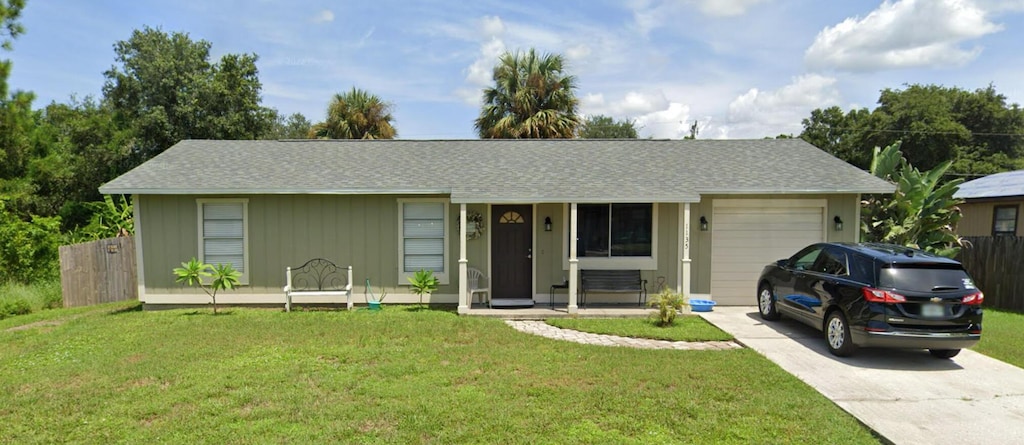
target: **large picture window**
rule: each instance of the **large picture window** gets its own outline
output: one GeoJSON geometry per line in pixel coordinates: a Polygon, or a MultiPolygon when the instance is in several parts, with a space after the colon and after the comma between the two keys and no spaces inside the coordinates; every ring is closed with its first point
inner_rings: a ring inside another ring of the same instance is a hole
{"type": "Polygon", "coordinates": [[[1017,212],[1018,206],[996,206],[994,210],[993,227],[993,236],[1016,236],[1017,212]]]}
{"type": "Polygon", "coordinates": [[[581,257],[652,257],[653,236],[653,204],[633,203],[623,204],[579,204],[577,210],[579,225],[577,255],[581,257]]]}
{"type": "Polygon", "coordinates": [[[400,259],[401,263],[400,284],[407,284],[404,277],[411,276],[417,271],[423,269],[433,271],[442,283],[447,283],[447,221],[447,204],[442,201],[407,200],[399,202],[400,223],[400,259]]]}
{"type": "Polygon", "coordinates": [[[197,200],[199,215],[199,250],[201,262],[212,264],[231,264],[234,269],[242,273],[241,283],[248,283],[248,261],[246,219],[247,213],[247,201],[234,199],[197,200]]]}

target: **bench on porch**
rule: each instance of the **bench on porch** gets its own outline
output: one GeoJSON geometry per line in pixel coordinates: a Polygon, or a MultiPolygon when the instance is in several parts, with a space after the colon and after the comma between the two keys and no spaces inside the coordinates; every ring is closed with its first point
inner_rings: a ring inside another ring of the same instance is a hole
{"type": "Polygon", "coordinates": [[[286,299],[285,307],[286,311],[290,311],[293,297],[312,296],[345,296],[347,309],[351,310],[353,306],[351,295],[352,291],[352,266],[340,267],[329,260],[322,258],[315,258],[296,268],[286,267],[286,284],[284,288],[286,299]],[[343,273],[347,270],[347,274],[343,273]]]}
{"type": "Polygon", "coordinates": [[[591,270],[581,270],[581,286],[582,292],[581,307],[585,307],[587,292],[594,292],[637,293],[639,306],[644,304],[647,292],[646,287],[647,280],[641,278],[640,270],[591,270]]]}

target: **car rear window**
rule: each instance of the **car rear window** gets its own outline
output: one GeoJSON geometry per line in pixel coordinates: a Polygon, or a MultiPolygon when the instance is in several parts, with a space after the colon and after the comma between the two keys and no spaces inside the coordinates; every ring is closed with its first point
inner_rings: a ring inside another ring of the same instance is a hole
{"type": "Polygon", "coordinates": [[[927,292],[946,290],[976,289],[972,280],[962,268],[954,264],[897,264],[884,266],[880,271],[879,286],[883,288],[893,288],[906,291],[927,292]]]}

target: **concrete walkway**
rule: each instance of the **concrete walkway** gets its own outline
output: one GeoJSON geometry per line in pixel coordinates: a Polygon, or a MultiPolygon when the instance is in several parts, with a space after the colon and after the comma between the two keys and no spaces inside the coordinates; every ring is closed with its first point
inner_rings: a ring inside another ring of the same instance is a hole
{"type": "Polygon", "coordinates": [[[739,343],[755,350],[811,386],[894,444],[1024,444],[1024,370],[966,349],[951,360],[934,359],[926,350],[909,350],[860,349],[852,358],[833,357],[828,351],[821,332],[787,318],[776,322],[763,322],[754,307],[716,307],[713,312],[700,314],[705,319],[734,336],[739,343]]]}
{"type": "Polygon", "coordinates": [[[531,320],[504,320],[507,324],[520,331],[549,338],[586,344],[609,346],[616,346],[646,349],[704,350],[720,350],[742,348],[739,344],[729,341],[697,342],[673,341],[633,338],[610,335],[588,333],[572,330],[559,328],[548,324],[543,321],[531,320]]]}

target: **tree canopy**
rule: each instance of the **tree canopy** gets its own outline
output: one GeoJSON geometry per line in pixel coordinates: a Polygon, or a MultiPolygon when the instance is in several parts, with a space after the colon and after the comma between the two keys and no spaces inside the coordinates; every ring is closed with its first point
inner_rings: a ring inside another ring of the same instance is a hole
{"type": "Polygon", "coordinates": [[[595,115],[587,117],[580,127],[579,132],[579,138],[595,139],[630,138],[634,139],[638,138],[638,133],[635,127],[635,121],[626,119],[616,120],[611,117],[603,115],[595,115]]]}
{"type": "Polygon", "coordinates": [[[276,115],[274,125],[268,137],[272,139],[303,139],[308,137],[312,126],[311,122],[302,113],[294,113],[286,117],[276,115]]]}
{"type": "Polygon", "coordinates": [[[1024,168],[1024,111],[1016,104],[1007,104],[1005,96],[998,94],[993,86],[970,91],[954,87],[915,84],[900,90],[886,89],[881,92],[876,109],[869,111],[866,107],[845,112],[838,107],[812,110],[810,117],[803,120],[804,130],[799,137],[865,170],[872,160],[872,148],[902,141],[902,153],[910,164],[929,171],[948,160],[952,161],[948,173],[966,176],[978,176],[1009,170],[1024,168]]]}
{"type": "Polygon", "coordinates": [[[183,139],[254,139],[263,137],[272,129],[275,112],[260,105],[262,85],[259,80],[255,54],[224,54],[218,63],[210,63],[210,42],[203,40],[193,41],[187,33],[174,32],[169,34],[157,28],[145,27],[134,31],[129,39],[115,43],[116,64],[104,73],[106,80],[103,90],[105,100],[109,102],[121,126],[132,128],[135,134],[132,150],[144,161],[183,139]]]}
{"type": "Polygon", "coordinates": [[[526,52],[505,52],[493,70],[494,85],[483,90],[484,103],[480,114],[474,123],[480,138],[574,138],[581,123],[577,114],[578,100],[575,95],[576,80],[574,76],[566,74],[564,58],[560,55],[548,54],[538,55],[533,48],[526,52]]]}
{"type": "Polygon", "coordinates": [[[326,120],[311,127],[308,134],[310,138],[341,139],[394,139],[398,133],[392,124],[393,119],[392,112],[393,105],[384,101],[378,96],[354,87],[349,92],[335,94],[328,106],[326,120]]]}

